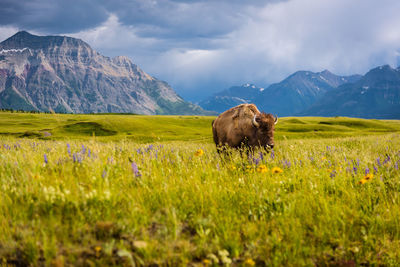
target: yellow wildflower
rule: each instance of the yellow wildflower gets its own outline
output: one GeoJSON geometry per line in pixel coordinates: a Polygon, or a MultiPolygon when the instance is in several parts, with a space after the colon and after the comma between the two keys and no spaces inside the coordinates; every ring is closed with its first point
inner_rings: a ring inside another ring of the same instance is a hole
{"type": "Polygon", "coordinates": [[[364,184],[373,178],[373,174],[371,173],[369,173],[365,175],[358,183],[359,184],[364,184]]]}
{"type": "Polygon", "coordinates": [[[245,266],[254,266],[255,264],[255,262],[250,258],[249,258],[245,260],[244,263],[245,266]]]}
{"type": "Polygon", "coordinates": [[[257,167],[257,172],[261,173],[265,173],[268,172],[268,167],[267,169],[266,165],[261,165],[257,167]]]}
{"type": "Polygon", "coordinates": [[[230,170],[236,170],[236,166],[234,165],[233,164],[230,168],[232,169],[230,170]]]}
{"type": "Polygon", "coordinates": [[[273,174],[278,174],[283,172],[283,170],[281,168],[277,167],[273,167],[271,171],[272,171],[273,174]]]}
{"type": "Polygon", "coordinates": [[[359,184],[363,184],[367,182],[367,180],[365,180],[364,178],[362,179],[357,183],[359,184]]]}
{"type": "Polygon", "coordinates": [[[102,249],[102,247],[100,246],[95,246],[94,248],[96,256],[96,257],[100,257],[100,253],[102,249]]]}
{"type": "Polygon", "coordinates": [[[207,266],[211,264],[211,261],[208,259],[203,259],[203,261],[202,261],[205,266],[207,266]]]}
{"type": "Polygon", "coordinates": [[[373,174],[371,173],[369,173],[365,175],[363,179],[368,180],[372,179],[373,178],[373,174]]]}
{"type": "Polygon", "coordinates": [[[195,153],[194,155],[197,156],[201,156],[205,153],[204,152],[202,149],[198,149],[195,153]]]}

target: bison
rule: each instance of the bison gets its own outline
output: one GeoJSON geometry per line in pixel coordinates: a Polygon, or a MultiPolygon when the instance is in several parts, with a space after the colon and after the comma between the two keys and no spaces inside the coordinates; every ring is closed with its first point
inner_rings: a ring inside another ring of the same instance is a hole
{"type": "Polygon", "coordinates": [[[235,148],[246,147],[252,150],[256,147],[270,148],[274,148],[274,127],[278,120],[279,119],[271,114],[267,114],[259,111],[257,107],[253,104],[241,104],[226,111],[219,115],[212,123],[213,138],[219,152],[227,147],[235,148]]]}

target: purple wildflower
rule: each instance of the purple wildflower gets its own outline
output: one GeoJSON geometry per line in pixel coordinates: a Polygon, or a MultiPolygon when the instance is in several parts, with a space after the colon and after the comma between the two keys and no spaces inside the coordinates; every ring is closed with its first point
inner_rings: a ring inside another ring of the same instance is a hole
{"type": "Polygon", "coordinates": [[[373,166],[374,172],[375,175],[378,171],[377,167],[375,166],[373,166]]]}
{"type": "Polygon", "coordinates": [[[48,159],[46,154],[44,154],[44,161],[47,165],[48,162],[48,159]]]}
{"type": "Polygon", "coordinates": [[[82,163],[82,159],[80,155],[78,153],[74,153],[73,156],[73,162],[75,162],[82,163]]]}
{"type": "Polygon", "coordinates": [[[140,177],[141,175],[141,174],[138,169],[137,164],[134,162],[132,162],[131,166],[134,173],[135,177],[140,177]]]}
{"type": "Polygon", "coordinates": [[[141,148],[140,148],[136,150],[137,152],[137,154],[142,154],[141,148]]]}
{"type": "Polygon", "coordinates": [[[285,160],[285,164],[287,167],[288,168],[292,167],[291,166],[291,162],[287,160],[285,160]]]}
{"type": "Polygon", "coordinates": [[[105,170],[103,170],[102,174],[102,178],[106,178],[104,177],[107,175],[107,171],[105,170]]]}
{"type": "Polygon", "coordinates": [[[395,165],[395,169],[398,170],[398,164],[400,161],[400,160],[396,162],[395,165]]]}
{"type": "Polygon", "coordinates": [[[380,157],[377,158],[377,163],[380,168],[381,166],[380,157]]]}
{"type": "Polygon", "coordinates": [[[359,158],[358,160],[357,158],[357,166],[359,166],[360,162],[359,158]]]}
{"type": "Polygon", "coordinates": [[[258,165],[260,161],[260,158],[255,158],[257,159],[253,160],[256,165],[258,165]]]}
{"type": "Polygon", "coordinates": [[[385,164],[391,160],[389,159],[391,159],[389,155],[388,154],[383,163],[384,164],[385,164]]]}
{"type": "Polygon", "coordinates": [[[90,159],[91,155],[91,151],[92,150],[88,149],[88,156],[90,159]]]}
{"type": "Polygon", "coordinates": [[[365,170],[365,175],[369,174],[370,172],[369,168],[367,167],[365,170]]]}
{"type": "Polygon", "coordinates": [[[353,169],[354,173],[357,174],[357,167],[354,166],[353,169]]]}
{"type": "Polygon", "coordinates": [[[271,153],[271,155],[270,156],[272,160],[274,160],[275,154],[274,155],[274,151],[272,148],[271,153]]]}
{"type": "Polygon", "coordinates": [[[82,154],[85,154],[86,150],[85,146],[82,144],[82,154]]]}
{"type": "Polygon", "coordinates": [[[146,152],[148,152],[152,150],[153,149],[153,145],[152,144],[150,145],[146,148],[146,152]]]}
{"type": "Polygon", "coordinates": [[[330,178],[332,178],[336,176],[336,172],[334,169],[330,174],[330,178]]]}
{"type": "Polygon", "coordinates": [[[261,152],[259,152],[259,155],[261,162],[264,158],[263,153],[261,152]]]}
{"type": "Polygon", "coordinates": [[[67,150],[69,155],[71,155],[71,148],[69,143],[67,143],[67,150]]]}
{"type": "Polygon", "coordinates": [[[313,160],[315,159],[311,156],[309,157],[311,162],[315,161],[313,160]]]}

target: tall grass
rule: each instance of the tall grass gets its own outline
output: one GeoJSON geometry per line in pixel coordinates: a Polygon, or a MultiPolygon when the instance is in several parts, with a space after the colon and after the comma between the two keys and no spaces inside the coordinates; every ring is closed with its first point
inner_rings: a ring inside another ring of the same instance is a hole
{"type": "Polygon", "coordinates": [[[286,140],[278,141],[274,152],[258,151],[248,157],[236,152],[223,156],[218,155],[214,146],[208,143],[165,142],[142,145],[128,140],[104,143],[93,139],[86,140],[46,141],[0,137],[0,258],[3,263],[26,265],[163,265],[175,266],[186,265],[266,265],[270,266],[293,265],[398,265],[400,261],[400,170],[400,136],[395,133],[381,136],[286,140]]]}

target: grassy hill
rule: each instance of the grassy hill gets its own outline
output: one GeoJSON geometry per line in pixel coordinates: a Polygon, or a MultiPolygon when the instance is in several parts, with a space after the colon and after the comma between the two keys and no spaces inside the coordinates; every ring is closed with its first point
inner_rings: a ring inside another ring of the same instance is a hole
{"type": "MultiPolygon", "coordinates": [[[[82,115],[60,114],[40,114],[20,113],[0,112],[0,135],[5,135],[19,137],[33,137],[45,139],[89,139],[94,136],[103,141],[113,141],[125,139],[141,143],[145,143],[161,141],[181,141],[212,142],[211,123],[215,117],[207,116],[153,116],[110,114],[104,115],[82,115]]],[[[370,120],[340,117],[331,118],[313,117],[288,118],[280,118],[276,128],[275,140],[306,138],[323,138],[381,134],[400,131],[400,120],[370,120]]]]}

